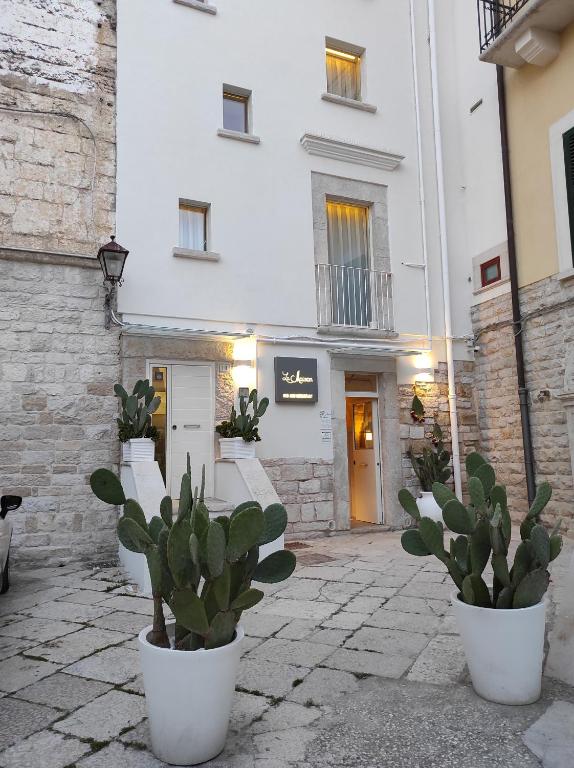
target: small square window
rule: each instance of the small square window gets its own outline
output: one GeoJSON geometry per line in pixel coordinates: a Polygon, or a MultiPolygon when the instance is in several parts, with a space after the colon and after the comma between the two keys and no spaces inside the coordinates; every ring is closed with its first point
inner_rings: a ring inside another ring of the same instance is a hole
{"type": "Polygon", "coordinates": [[[223,96],[223,129],[248,134],[249,132],[249,96],[245,94],[234,93],[224,89],[223,96]]]}
{"type": "Polygon", "coordinates": [[[480,265],[481,285],[485,287],[501,280],[501,271],[500,256],[498,256],[485,262],[480,265]]]}
{"type": "Polygon", "coordinates": [[[357,101],[361,99],[361,56],[338,48],[334,48],[327,45],[326,50],[327,90],[328,93],[357,101]]]}
{"type": "Polygon", "coordinates": [[[190,250],[201,251],[207,251],[207,219],[208,207],[179,201],[179,247],[190,250]]]}

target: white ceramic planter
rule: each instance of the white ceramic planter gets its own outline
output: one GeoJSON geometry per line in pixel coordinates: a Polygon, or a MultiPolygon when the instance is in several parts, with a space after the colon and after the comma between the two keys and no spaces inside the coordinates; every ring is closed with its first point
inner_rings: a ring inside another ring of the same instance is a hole
{"type": "Polygon", "coordinates": [[[234,438],[219,438],[220,452],[220,457],[223,459],[242,459],[255,458],[255,441],[247,442],[240,437],[234,438]]]}
{"type": "Polygon", "coordinates": [[[513,705],[525,705],[537,701],[541,693],[545,624],[545,601],[529,608],[501,610],[475,607],[458,600],[457,593],[452,593],[452,602],[474,689],[478,695],[492,702],[513,705]]]}
{"type": "Polygon", "coordinates": [[[441,509],[435,500],[432,492],[426,492],[422,491],[420,497],[416,499],[416,501],[421,517],[428,517],[435,521],[443,522],[442,513],[441,509]]]}
{"type": "Polygon", "coordinates": [[[122,462],[126,463],[154,461],[155,449],[154,441],[149,438],[138,438],[136,439],[131,439],[122,444],[122,462]]]}
{"type": "MultiPolygon", "coordinates": [[[[210,760],[221,752],[225,744],[244,634],[242,627],[238,624],[235,638],[229,645],[212,650],[180,651],[159,648],[148,643],[146,638],[152,627],[147,627],[138,635],[139,646],[153,752],[158,759],[174,765],[194,765],[210,760]]],[[[167,631],[173,633],[174,626],[171,622],[167,631]]]]}

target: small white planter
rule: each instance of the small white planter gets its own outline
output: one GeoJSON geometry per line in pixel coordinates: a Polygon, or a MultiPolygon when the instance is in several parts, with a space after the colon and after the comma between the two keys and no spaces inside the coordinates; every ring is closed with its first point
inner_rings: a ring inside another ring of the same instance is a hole
{"type": "MultiPolygon", "coordinates": [[[[181,651],[159,648],[148,643],[147,637],[152,628],[148,626],[138,635],[139,646],[153,752],[158,759],[173,765],[195,765],[212,759],[222,751],[225,744],[244,634],[242,627],[238,624],[235,638],[230,644],[213,650],[181,651]]],[[[168,633],[174,634],[174,623],[168,625],[168,633]]]]}
{"type": "Polygon", "coordinates": [[[153,440],[149,438],[139,438],[135,439],[131,439],[122,444],[122,462],[126,463],[154,461],[155,449],[155,445],[153,440]]]}
{"type": "Polygon", "coordinates": [[[529,608],[500,610],[469,605],[458,599],[457,593],[453,593],[451,598],[474,689],[478,695],[492,702],[513,705],[525,705],[538,701],[541,691],[545,625],[545,601],[529,608]]]}
{"type": "Polygon", "coordinates": [[[247,442],[240,437],[234,438],[219,438],[220,452],[220,457],[224,459],[246,459],[255,458],[255,441],[247,442]]]}
{"type": "Polygon", "coordinates": [[[416,499],[417,506],[421,517],[427,517],[439,522],[443,522],[442,513],[441,509],[435,500],[432,492],[426,492],[422,491],[420,497],[416,499]]]}

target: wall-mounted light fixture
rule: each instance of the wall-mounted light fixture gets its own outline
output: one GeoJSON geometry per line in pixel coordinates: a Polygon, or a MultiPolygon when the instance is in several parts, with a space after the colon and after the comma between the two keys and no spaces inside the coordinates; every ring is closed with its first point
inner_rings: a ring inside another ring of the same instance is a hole
{"type": "Polygon", "coordinates": [[[105,306],[105,326],[108,330],[111,325],[111,316],[112,300],[116,290],[117,285],[121,285],[123,281],[122,278],[125,262],[129,252],[115,241],[115,235],[112,235],[110,242],[100,248],[97,255],[98,260],[104,276],[104,285],[106,289],[105,306]]]}
{"type": "Polygon", "coordinates": [[[430,383],[434,382],[434,371],[432,357],[430,353],[423,353],[416,356],[414,360],[414,364],[416,371],[413,382],[430,383]]]}
{"type": "Polygon", "coordinates": [[[234,342],[233,353],[233,362],[232,375],[234,383],[238,390],[240,396],[248,395],[250,390],[256,387],[256,369],[257,347],[256,337],[240,338],[234,342]]]}

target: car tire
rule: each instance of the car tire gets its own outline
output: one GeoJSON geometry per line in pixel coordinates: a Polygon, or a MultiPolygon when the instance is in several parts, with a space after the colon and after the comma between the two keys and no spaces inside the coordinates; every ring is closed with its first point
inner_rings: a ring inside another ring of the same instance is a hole
{"type": "Polygon", "coordinates": [[[9,588],[9,554],[8,554],[4,568],[4,569],[0,578],[0,594],[3,594],[7,592],[9,588]]]}

